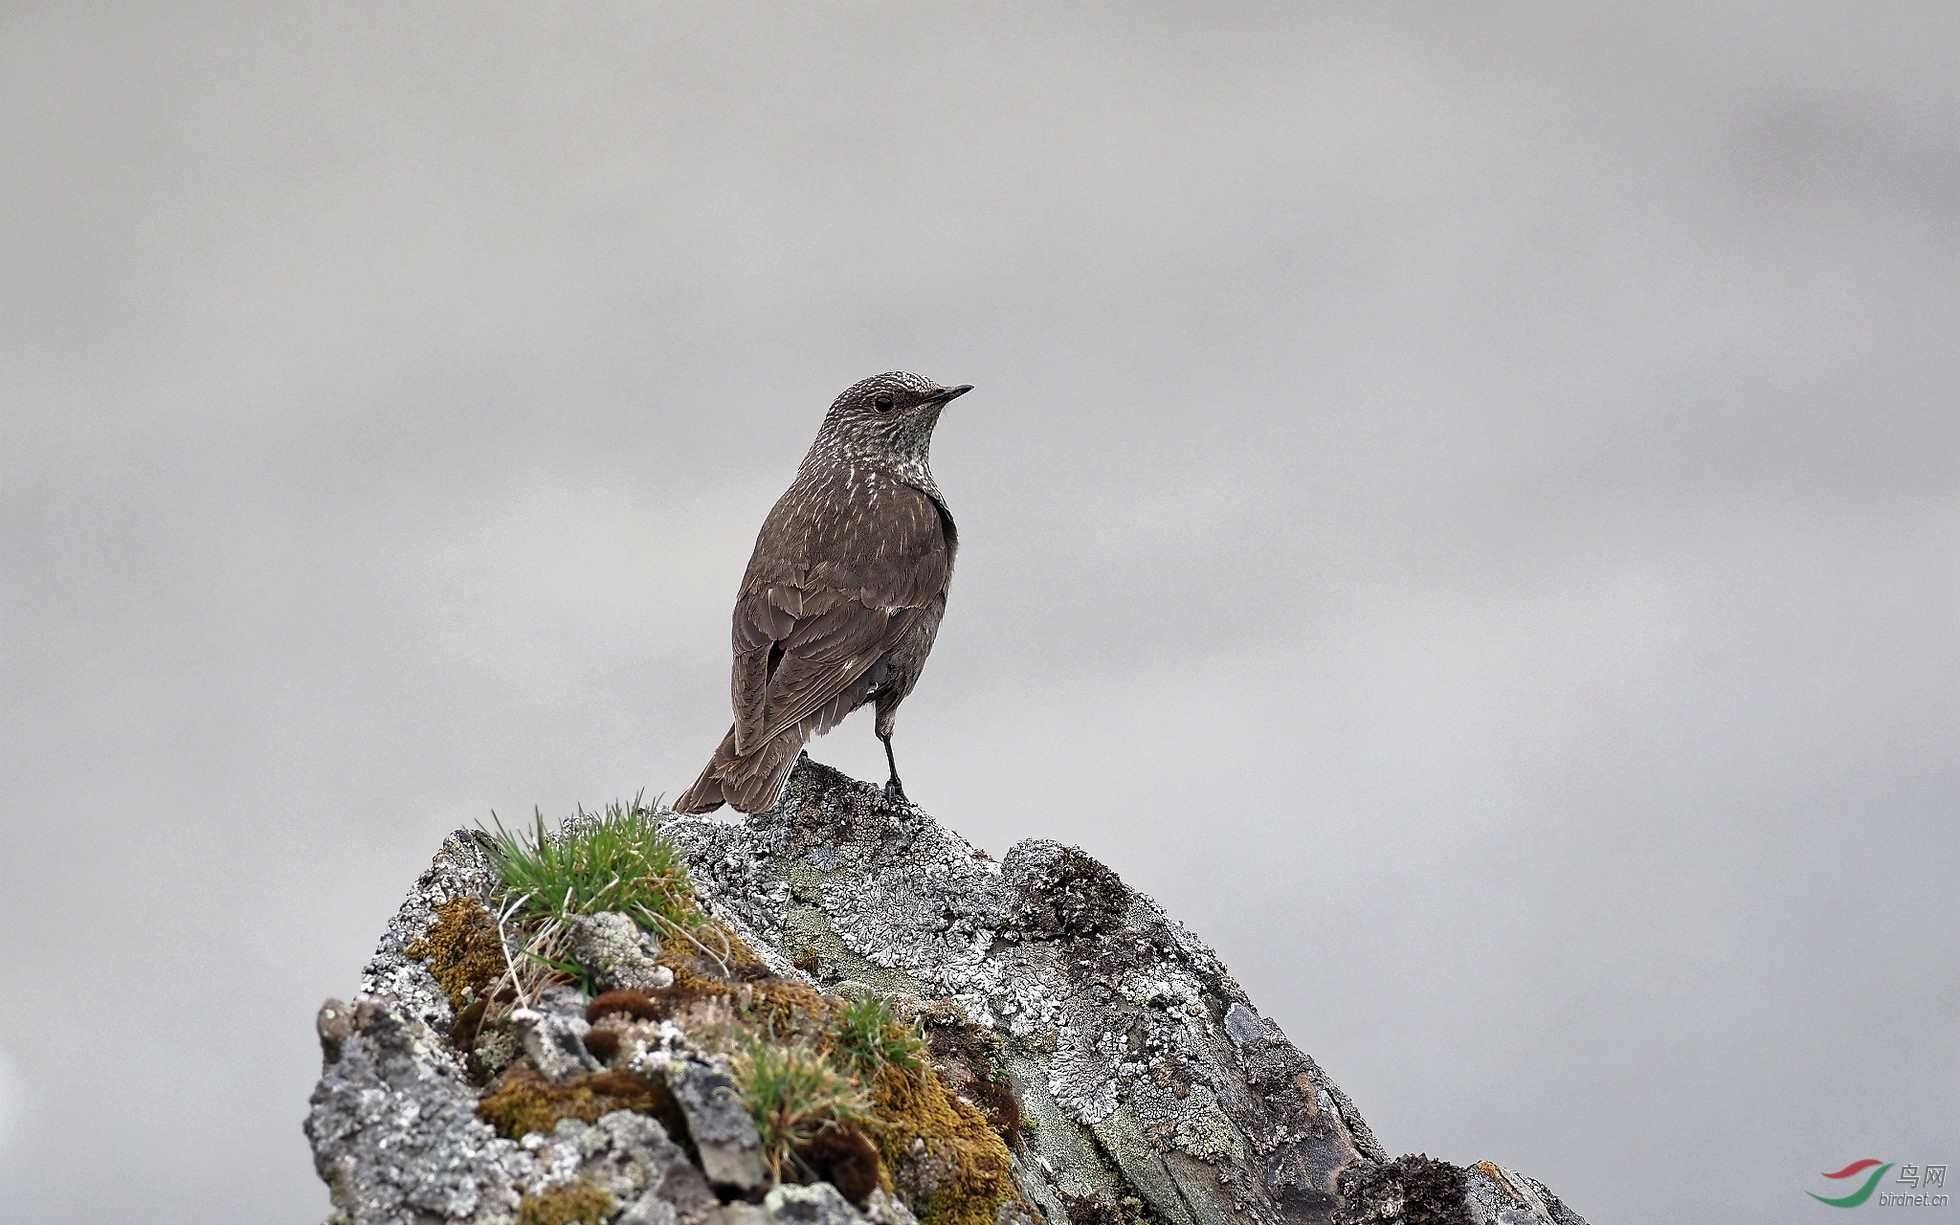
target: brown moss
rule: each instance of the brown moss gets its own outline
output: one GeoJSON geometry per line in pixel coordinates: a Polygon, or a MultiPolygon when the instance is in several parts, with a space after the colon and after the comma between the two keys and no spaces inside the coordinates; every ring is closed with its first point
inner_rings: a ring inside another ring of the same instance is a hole
{"type": "Polygon", "coordinates": [[[821,1132],[793,1149],[797,1159],[817,1180],[830,1182],[847,1199],[861,1208],[865,1206],[871,1192],[882,1184],[880,1158],[875,1145],[854,1127],[831,1127],[821,1132]]]}
{"type": "Polygon", "coordinates": [[[727,943],[729,950],[726,960],[732,977],[741,981],[755,981],[766,978],[773,978],[774,974],[763,960],[739,937],[724,927],[717,927],[718,933],[727,943]]]}
{"type": "Polygon", "coordinates": [[[1021,1114],[1018,1102],[1011,1086],[1004,1077],[991,1077],[986,1079],[977,1078],[968,1086],[966,1096],[973,1100],[986,1118],[990,1126],[1010,1150],[1019,1147],[1021,1114]]]}
{"type": "Polygon", "coordinates": [[[669,944],[663,948],[659,963],[668,967],[675,974],[675,987],[701,987],[725,982],[714,969],[701,958],[679,954],[673,945],[669,944]]]}
{"type": "Polygon", "coordinates": [[[595,997],[587,1006],[586,1015],[588,1022],[595,1022],[603,1017],[614,1014],[624,1014],[639,1020],[658,1020],[667,1015],[667,1011],[656,1006],[648,993],[635,989],[621,989],[603,993],[595,997]]]}
{"type": "Polygon", "coordinates": [[[582,1041],[585,1047],[591,1054],[602,1062],[609,1063],[616,1058],[621,1045],[621,1036],[618,1030],[593,1028],[584,1033],[582,1041]]]}
{"type": "MultiPolygon", "coordinates": [[[[655,1097],[664,1086],[659,1082],[626,1069],[611,1069],[586,1076],[584,1083],[594,1094],[638,1101],[641,1097],[655,1097]]],[[[633,1109],[646,1109],[636,1105],[633,1109]]]]}
{"type": "Polygon", "coordinates": [[[933,1070],[888,1066],[873,1079],[872,1136],[901,1196],[911,1205],[923,1225],[993,1225],[1001,1204],[1018,1195],[1011,1179],[1008,1147],[977,1107],[954,1094],[933,1070]]]}
{"type": "Polygon", "coordinates": [[[616,1207],[614,1198],[584,1178],[578,1178],[521,1199],[517,1208],[518,1225],[601,1225],[616,1207]]]}
{"type": "Polygon", "coordinates": [[[665,1084],[625,1070],[610,1070],[554,1084],[545,1080],[535,1067],[527,1062],[513,1065],[478,1103],[475,1112],[506,1138],[515,1140],[530,1132],[550,1132],[560,1119],[576,1118],[589,1123],[612,1111],[624,1109],[654,1115],[677,1137],[685,1135],[684,1120],[665,1084]]]}
{"type": "Polygon", "coordinates": [[[502,977],[507,967],[503,945],[494,918],[479,899],[466,896],[448,899],[436,908],[437,918],[424,935],[409,944],[405,950],[409,956],[428,959],[430,970],[459,1014],[480,998],[502,977]]]}

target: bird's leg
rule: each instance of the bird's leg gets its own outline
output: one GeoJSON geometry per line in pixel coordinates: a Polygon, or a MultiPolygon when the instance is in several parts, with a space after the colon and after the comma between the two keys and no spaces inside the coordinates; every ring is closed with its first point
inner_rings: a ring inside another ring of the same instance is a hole
{"type": "Polygon", "coordinates": [[[885,795],[890,802],[908,803],[897,770],[893,749],[891,732],[879,732],[879,738],[884,745],[890,770],[890,777],[884,789],[885,795]]]}

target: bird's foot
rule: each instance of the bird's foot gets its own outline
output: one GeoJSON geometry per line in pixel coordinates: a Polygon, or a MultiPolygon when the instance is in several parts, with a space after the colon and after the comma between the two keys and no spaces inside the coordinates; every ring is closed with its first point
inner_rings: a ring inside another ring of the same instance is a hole
{"type": "Polygon", "coordinates": [[[911,803],[906,796],[901,781],[894,775],[884,786],[884,795],[888,802],[903,804],[911,803]]]}

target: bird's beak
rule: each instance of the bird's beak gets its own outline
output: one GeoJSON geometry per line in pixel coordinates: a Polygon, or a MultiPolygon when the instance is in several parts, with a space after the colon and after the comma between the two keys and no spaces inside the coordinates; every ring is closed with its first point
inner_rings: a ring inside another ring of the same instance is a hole
{"type": "Polygon", "coordinates": [[[972,385],[961,385],[948,388],[942,388],[926,397],[924,402],[942,404],[949,402],[972,390],[972,385]]]}

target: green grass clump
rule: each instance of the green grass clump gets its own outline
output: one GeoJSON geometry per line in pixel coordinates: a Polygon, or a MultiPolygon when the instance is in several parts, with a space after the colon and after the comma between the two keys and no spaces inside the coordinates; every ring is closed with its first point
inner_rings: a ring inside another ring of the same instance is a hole
{"type": "Polygon", "coordinates": [[[609,803],[601,814],[587,813],[581,806],[555,836],[547,831],[540,813],[532,830],[507,830],[500,821],[491,835],[492,850],[510,902],[506,915],[520,924],[561,920],[568,914],[626,913],[650,931],[689,933],[704,924],[677,847],[661,833],[655,811],[637,796],[630,804],[609,803]]]}
{"type": "Polygon", "coordinates": [[[539,813],[532,828],[507,829],[497,820],[494,831],[483,831],[505,891],[496,923],[509,926],[523,956],[512,965],[510,976],[519,1002],[526,1005],[550,982],[571,980],[592,992],[588,972],[569,957],[567,916],[608,912],[624,913],[664,941],[675,936],[717,962],[724,962],[729,942],[697,902],[677,847],[661,833],[656,810],[637,796],[629,803],[610,803],[598,814],[579,809],[552,834],[539,813]]]}
{"type": "Polygon", "coordinates": [[[915,1069],[920,1066],[925,1044],[915,1029],[899,1022],[890,1002],[879,996],[868,994],[850,1002],[838,1011],[832,1035],[834,1049],[863,1073],[874,1073],[888,1066],[915,1069]]]}
{"type": "Polygon", "coordinates": [[[815,1050],[798,1042],[777,1044],[753,1035],[731,1060],[733,1079],[755,1121],[771,1178],[778,1181],[793,1149],[808,1142],[825,1128],[850,1126],[868,1118],[872,1106],[864,1087],[815,1050]]]}

